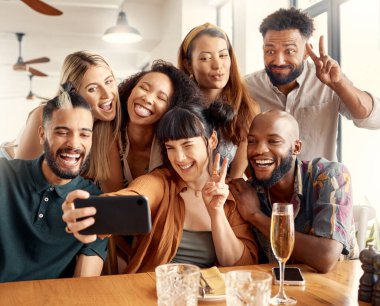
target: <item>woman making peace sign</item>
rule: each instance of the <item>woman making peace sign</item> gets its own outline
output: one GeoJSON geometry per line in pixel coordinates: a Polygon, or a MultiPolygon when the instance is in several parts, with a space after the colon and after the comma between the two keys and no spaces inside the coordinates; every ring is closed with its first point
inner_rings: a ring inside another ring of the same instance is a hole
{"type": "MultiPolygon", "coordinates": [[[[164,167],[137,178],[127,188],[107,195],[143,195],[148,196],[152,219],[152,231],[147,235],[139,235],[133,254],[124,273],[151,271],[158,265],[171,262],[183,262],[205,267],[216,265],[227,266],[257,264],[257,248],[250,231],[249,225],[243,220],[238,211],[234,200],[225,181],[228,160],[224,161],[219,172],[219,154],[212,163],[212,153],[218,142],[218,135],[229,120],[233,119],[233,110],[228,104],[214,103],[207,109],[197,103],[188,103],[182,106],[177,106],[167,112],[162,118],[157,129],[157,136],[162,146],[164,167]]],[[[94,218],[89,218],[76,222],[76,218],[87,217],[93,215],[91,208],[75,209],[72,203],[75,198],[87,198],[87,194],[81,191],[73,191],[67,198],[62,207],[64,212],[63,219],[76,238],[85,243],[96,240],[96,235],[82,235],[77,232],[94,223],[94,218]]]]}

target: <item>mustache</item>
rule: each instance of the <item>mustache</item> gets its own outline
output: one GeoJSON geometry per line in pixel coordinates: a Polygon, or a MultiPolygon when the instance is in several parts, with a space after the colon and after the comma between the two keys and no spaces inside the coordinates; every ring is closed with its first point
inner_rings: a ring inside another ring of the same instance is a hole
{"type": "Polygon", "coordinates": [[[293,69],[293,66],[291,65],[279,65],[281,66],[275,65],[269,65],[268,68],[271,69],[286,69],[290,68],[288,69],[293,69]]]}
{"type": "Polygon", "coordinates": [[[66,153],[75,154],[83,154],[83,151],[79,149],[63,148],[59,149],[58,149],[56,154],[66,153]]]}

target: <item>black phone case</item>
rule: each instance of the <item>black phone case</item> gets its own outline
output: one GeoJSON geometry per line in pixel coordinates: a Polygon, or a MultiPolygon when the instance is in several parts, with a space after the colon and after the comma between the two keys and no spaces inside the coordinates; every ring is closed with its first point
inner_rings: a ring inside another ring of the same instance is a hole
{"type": "Polygon", "coordinates": [[[137,195],[133,195],[129,196],[112,196],[108,197],[104,196],[92,196],[87,199],[77,199],[73,202],[76,208],[89,207],[95,207],[97,211],[94,217],[96,222],[91,226],[79,232],[82,234],[111,234],[128,235],[145,234],[151,232],[151,221],[150,208],[148,204],[148,200],[145,196],[137,195]]]}

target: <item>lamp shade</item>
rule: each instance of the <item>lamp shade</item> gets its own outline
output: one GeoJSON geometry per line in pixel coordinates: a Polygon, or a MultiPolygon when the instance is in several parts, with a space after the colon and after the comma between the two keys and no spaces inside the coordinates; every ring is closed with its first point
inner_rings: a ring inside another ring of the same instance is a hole
{"type": "Polygon", "coordinates": [[[113,43],[135,43],[141,41],[142,37],[138,30],[128,25],[127,18],[125,12],[119,11],[118,17],[116,25],[106,30],[102,37],[105,41],[113,43]]]}

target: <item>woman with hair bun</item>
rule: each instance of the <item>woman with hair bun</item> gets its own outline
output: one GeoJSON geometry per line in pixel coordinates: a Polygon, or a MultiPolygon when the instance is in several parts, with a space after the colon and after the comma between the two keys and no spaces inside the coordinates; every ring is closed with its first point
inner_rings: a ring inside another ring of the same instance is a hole
{"type": "MultiPolygon", "coordinates": [[[[124,273],[152,271],[159,265],[170,262],[191,263],[200,267],[246,265],[257,264],[257,248],[252,236],[249,225],[243,220],[238,211],[234,200],[225,181],[228,160],[223,160],[221,168],[218,153],[213,161],[213,152],[218,144],[218,132],[233,116],[231,107],[223,103],[215,103],[210,107],[206,108],[196,101],[186,101],[191,103],[172,107],[162,118],[157,127],[157,138],[162,148],[164,167],[156,169],[150,173],[141,176],[132,181],[127,188],[105,195],[110,196],[138,194],[148,196],[152,219],[152,229],[149,234],[137,236],[132,255],[124,273]]],[[[86,244],[96,239],[97,235],[82,235],[78,232],[91,225],[94,221],[92,209],[75,209],[73,202],[76,198],[87,198],[88,194],[79,189],[69,194],[62,206],[63,212],[63,219],[76,238],[86,244]]]]}

